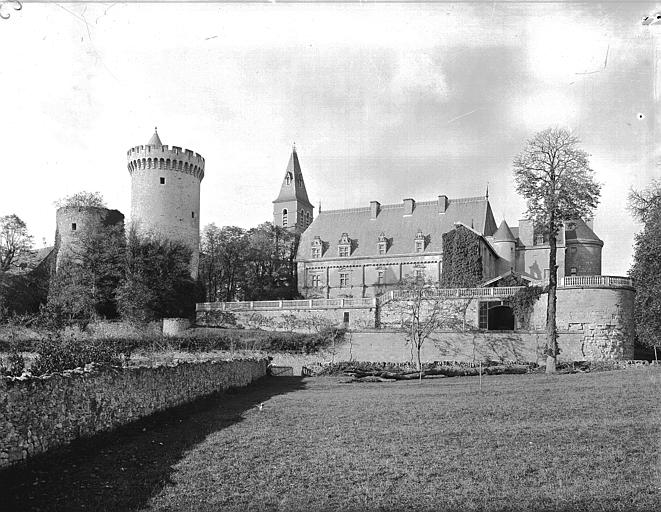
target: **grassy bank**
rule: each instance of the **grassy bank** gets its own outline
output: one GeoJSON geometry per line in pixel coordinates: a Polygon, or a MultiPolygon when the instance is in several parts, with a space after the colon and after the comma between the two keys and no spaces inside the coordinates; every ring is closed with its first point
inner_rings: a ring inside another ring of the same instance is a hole
{"type": "Polygon", "coordinates": [[[13,510],[54,510],[66,503],[73,509],[124,510],[375,510],[600,510],[655,510],[661,498],[661,467],[659,452],[661,370],[648,367],[611,372],[554,376],[540,374],[485,376],[480,394],[478,377],[444,378],[420,382],[372,383],[345,383],[343,378],[267,379],[243,391],[120,433],[37,461],[9,478],[3,495],[13,510]],[[264,402],[261,412],[255,405],[264,402]]]}

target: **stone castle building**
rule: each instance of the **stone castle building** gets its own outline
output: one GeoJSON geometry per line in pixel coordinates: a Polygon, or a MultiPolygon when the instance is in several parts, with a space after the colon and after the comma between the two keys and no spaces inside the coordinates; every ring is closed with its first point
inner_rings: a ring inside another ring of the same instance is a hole
{"type": "Polygon", "coordinates": [[[205,159],[197,153],[180,147],[163,145],[156,130],[147,144],[134,147],[127,151],[128,168],[131,178],[131,223],[140,233],[160,236],[186,244],[192,250],[191,265],[191,275],[197,278],[199,265],[200,219],[200,184],[204,177],[205,159]]]}
{"type": "MultiPolygon", "coordinates": [[[[312,222],[311,209],[297,155],[293,151],[279,197],[274,203],[274,224],[291,227],[302,233],[296,258],[299,290],[305,298],[351,298],[374,297],[398,286],[406,277],[430,279],[435,282],[440,282],[443,262],[443,234],[462,225],[479,236],[483,278],[490,284],[513,271],[530,281],[542,281],[548,278],[549,245],[542,235],[535,234],[531,220],[520,220],[517,227],[510,227],[504,219],[497,227],[487,196],[452,199],[440,194],[435,200],[418,202],[410,197],[397,204],[382,204],[372,200],[369,206],[320,212],[312,222]]],[[[600,275],[602,242],[592,229],[592,223],[579,220],[567,223],[558,240],[558,277],[577,275],[600,275]]]]}

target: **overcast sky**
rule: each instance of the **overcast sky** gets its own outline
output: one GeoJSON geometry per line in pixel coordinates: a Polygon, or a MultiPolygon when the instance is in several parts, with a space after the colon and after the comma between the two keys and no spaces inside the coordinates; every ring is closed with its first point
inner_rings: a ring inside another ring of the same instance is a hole
{"type": "Polygon", "coordinates": [[[83,190],[102,192],[109,206],[130,214],[130,179],[126,166],[126,149],[147,142],[157,125],[163,143],[190,148],[206,157],[206,176],[202,183],[201,224],[252,226],[272,219],[272,203],[280,188],[293,141],[296,145],[311,202],[325,209],[365,206],[372,200],[394,204],[407,197],[428,201],[443,193],[451,198],[483,195],[488,184],[495,219],[516,226],[526,207],[515,191],[510,164],[529,136],[553,124],[572,129],[580,138],[603,189],[594,229],[604,241],[603,274],[625,275],[630,265],[634,232],[639,229],[626,210],[627,192],[661,174],[654,162],[654,28],[641,26],[641,17],[654,11],[655,3],[602,4],[482,3],[466,4],[181,4],[27,4],[0,21],[1,62],[0,73],[2,168],[0,215],[16,213],[27,223],[38,247],[53,243],[56,199],[83,190]]]}

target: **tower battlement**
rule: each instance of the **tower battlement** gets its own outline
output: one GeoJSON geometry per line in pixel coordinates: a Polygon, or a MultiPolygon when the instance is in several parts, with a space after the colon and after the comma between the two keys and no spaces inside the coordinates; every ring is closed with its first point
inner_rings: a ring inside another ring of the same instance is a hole
{"type": "Polygon", "coordinates": [[[133,147],[127,151],[127,156],[128,162],[127,167],[131,176],[135,170],[150,169],[163,169],[181,172],[192,175],[201,181],[204,177],[205,159],[199,154],[188,149],[182,149],[181,147],[164,145],[142,145],[133,147]]]}
{"type": "Polygon", "coordinates": [[[197,277],[199,260],[200,188],[205,169],[205,159],[199,154],[191,150],[163,144],[156,130],[146,145],[134,146],[127,151],[128,168],[131,178],[131,224],[141,232],[156,234],[171,240],[181,242],[188,246],[192,252],[190,264],[192,277],[197,277]]]}

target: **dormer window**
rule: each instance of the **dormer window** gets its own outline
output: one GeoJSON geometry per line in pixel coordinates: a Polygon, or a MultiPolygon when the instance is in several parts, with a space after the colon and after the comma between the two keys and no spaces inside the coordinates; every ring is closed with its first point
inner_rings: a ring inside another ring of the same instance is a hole
{"type": "Polygon", "coordinates": [[[416,253],[420,253],[424,252],[425,246],[425,238],[421,230],[418,230],[418,231],[415,238],[415,251],[416,253]]]}
{"type": "Polygon", "coordinates": [[[323,245],[321,240],[319,236],[315,236],[312,242],[311,243],[311,257],[314,258],[321,258],[322,254],[322,249],[323,245]]]}
{"type": "Polygon", "coordinates": [[[377,244],[378,254],[381,255],[385,255],[387,251],[387,239],[384,233],[382,232],[379,236],[377,244]]]}
{"type": "Polygon", "coordinates": [[[343,233],[338,243],[338,257],[347,257],[350,255],[351,241],[349,238],[347,233],[343,233]]]}
{"type": "Polygon", "coordinates": [[[292,176],[290,172],[287,172],[285,178],[285,183],[286,185],[290,185],[292,180],[292,176]]]}

